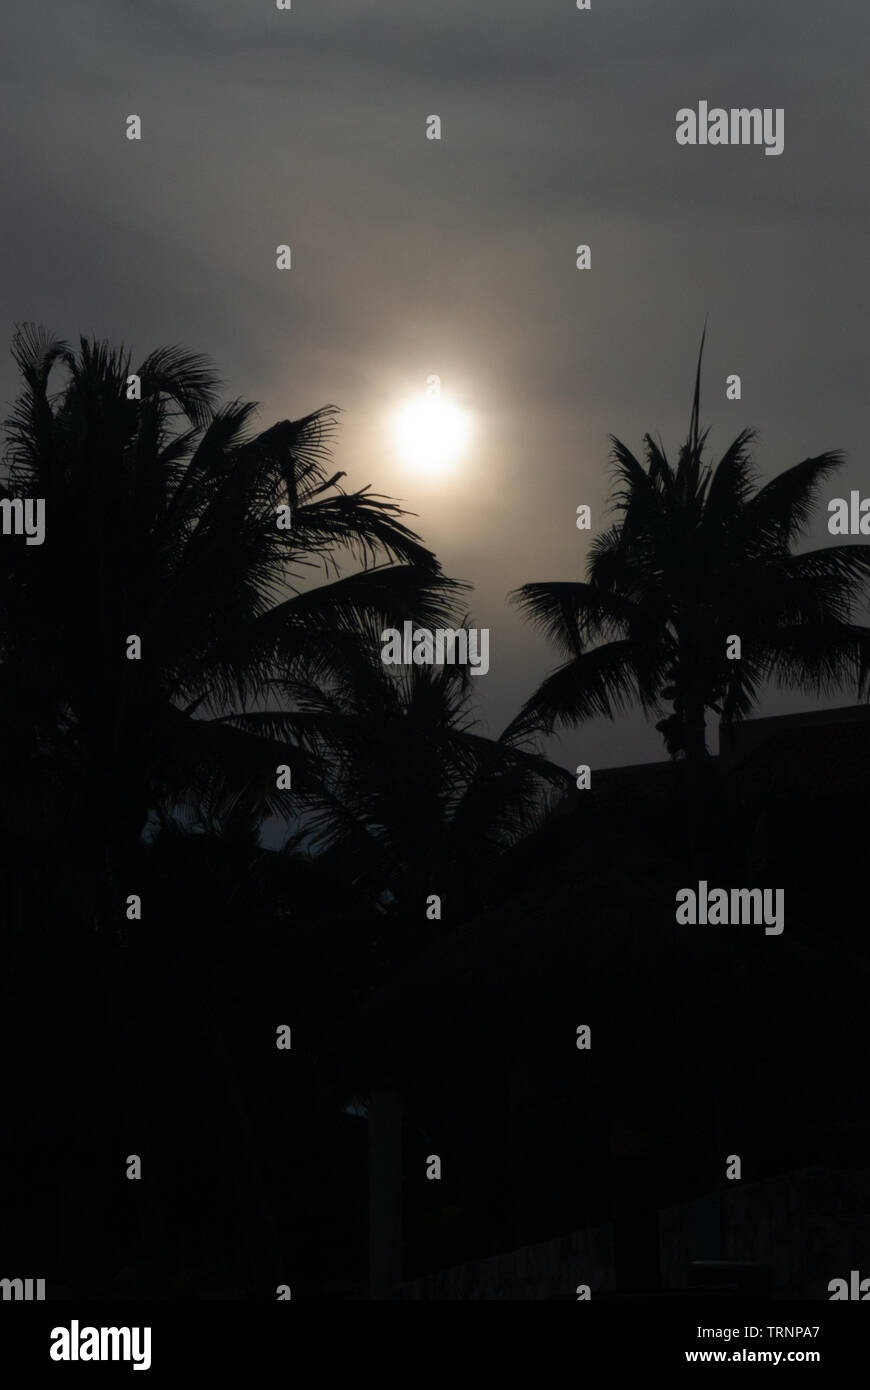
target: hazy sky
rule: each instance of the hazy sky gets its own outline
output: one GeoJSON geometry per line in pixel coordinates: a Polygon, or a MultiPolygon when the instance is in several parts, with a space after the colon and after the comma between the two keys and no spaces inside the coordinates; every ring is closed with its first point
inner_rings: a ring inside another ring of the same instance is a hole
{"type": "MultiPolygon", "coordinates": [[[[852,0],[661,0],[596,0],[588,13],[565,0],[296,0],[286,13],[269,0],[48,1],[4,16],[1,167],[6,199],[2,318],[7,341],[14,320],[35,320],[66,337],[92,333],[129,344],[137,357],[168,341],[212,354],[232,395],[260,400],[263,426],[332,401],[344,411],[335,457],[349,484],[402,498],[449,573],[474,583],[473,619],[491,630],[490,674],[475,681],[487,730],[497,733],[556,658],[506,603],[507,591],[528,580],[581,577],[589,535],[575,529],[576,505],[588,501],[597,520],[607,492],[607,433],[637,448],[647,429],[675,448],[686,429],[695,356],[705,312],[710,316],[703,413],[718,452],[744,424],[760,428],[759,463],[766,476],[825,448],[846,448],[851,462],[830,496],[866,481],[868,136],[867,62],[870,15],[852,0]],[[447,478],[421,478],[395,457],[390,414],[432,374],[474,415],[474,449],[447,478]],[[675,111],[698,104],[784,108],[784,153],[771,158],[760,148],[680,148],[675,141],[675,111]],[[725,375],[742,375],[743,401],[725,402],[725,375]],[[293,271],[275,269],[275,246],[292,245],[293,271]],[[576,270],[574,247],[591,244],[592,270],[576,270]],[[124,138],[129,113],[143,118],[141,143],[124,138]],[[443,119],[441,143],[424,138],[429,113],[443,119]]],[[[561,757],[602,766],[662,757],[659,737],[638,718],[592,724],[562,738],[561,757]]],[[[0,364],[0,399],[15,393],[10,359],[0,364]]],[[[795,696],[767,701],[764,714],[802,706],[795,696]]]]}

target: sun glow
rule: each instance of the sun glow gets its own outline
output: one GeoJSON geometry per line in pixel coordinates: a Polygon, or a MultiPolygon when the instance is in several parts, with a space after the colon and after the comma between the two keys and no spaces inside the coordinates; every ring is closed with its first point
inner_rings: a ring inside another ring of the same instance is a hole
{"type": "Polygon", "coordinates": [[[394,423],[394,430],[397,447],[404,462],[420,471],[435,474],[445,471],[463,453],[471,433],[470,420],[466,412],[437,394],[411,400],[398,411],[394,423]]]}

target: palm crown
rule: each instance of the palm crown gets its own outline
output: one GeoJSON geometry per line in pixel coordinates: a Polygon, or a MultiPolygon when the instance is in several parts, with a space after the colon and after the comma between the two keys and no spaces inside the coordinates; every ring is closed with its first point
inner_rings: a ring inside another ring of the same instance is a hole
{"type": "Polygon", "coordinates": [[[661,715],[663,702],[672,702],[673,712],[658,723],[670,753],[696,759],[704,755],[706,711],[713,710],[727,722],[747,717],[765,681],[827,694],[849,684],[865,695],[870,664],[870,630],[854,623],[855,608],[870,575],[870,546],[838,545],[796,554],[791,547],[807,530],[820,485],[843,463],[842,454],[831,452],[807,459],[758,487],[750,452],[753,432],[742,430],[714,467],[703,463],[707,434],[698,427],[700,355],[691,426],[675,465],[648,434],[642,464],[618,438],[611,439],[616,482],[613,501],[620,518],[592,543],[585,582],[528,582],[512,595],[529,617],[547,633],[567,659],[529,699],[512,727],[515,736],[613,713],[633,702],[661,715]],[[740,637],[741,659],[728,659],[728,643],[740,637]]]}
{"type": "Polygon", "coordinates": [[[275,763],[289,763],[299,774],[300,791],[316,781],[318,769],[285,722],[275,739],[275,698],[297,672],[324,680],[359,659],[375,626],[452,622],[461,585],[444,576],[435,557],[402,522],[399,505],[363,489],[347,494],[327,467],[333,407],[254,433],[252,403],[217,404],[217,379],[207,360],[171,347],[153,353],[136,369],[142,398],[129,400],[130,355],[82,338],[78,353],[29,325],[18,330],[12,350],[24,383],[7,428],[6,484],[0,494],[46,499],[46,540],[41,547],[7,539],[0,550],[0,704],[6,729],[5,774],[16,786],[16,814],[38,814],[31,770],[38,759],[42,794],[50,782],[74,806],[69,819],[106,852],[137,841],[150,809],[188,799],[218,807],[246,799],[265,810],[287,809],[287,793],[276,791],[275,763]],[[142,639],[142,660],[127,661],[124,643],[131,634],[142,639]],[[51,396],[48,381],[56,366],[68,372],[62,391],[51,396]],[[344,551],[361,568],[338,578],[337,559],[344,551]],[[309,572],[326,568],[329,582],[312,584],[309,572]],[[278,526],[280,507],[289,507],[290,530],[278,526]]]}
{"type": "Polygon", "coordinates": [[[313,719],[307,744],[329,770],[328,791],[316,799],[304,836],[380,907],[419,918],[426,894],[434,893],[460,911],[467,911],[474,881],[487,864],[538,824],[548,805],[548,793],[569,781],[566,771],[503,740],[494,741],[475,731],[468,668],[459,666],[387,668],[378,659],[359,664],[347,679],[333,681],[327,689],[313,681],[296,684],[293,698],[313,719]]]}

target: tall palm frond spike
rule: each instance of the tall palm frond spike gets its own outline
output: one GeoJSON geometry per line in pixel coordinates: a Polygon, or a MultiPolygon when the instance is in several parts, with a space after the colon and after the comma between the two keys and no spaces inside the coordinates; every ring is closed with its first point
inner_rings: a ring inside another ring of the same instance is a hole
{"type": "Polygon", "coordinates": [[[705,315],[704,327],[702,333],[697,363],[689,435],[691,458],[698,460],[700,441],[700,393],[702,361],[709,315],[705,315]]]}

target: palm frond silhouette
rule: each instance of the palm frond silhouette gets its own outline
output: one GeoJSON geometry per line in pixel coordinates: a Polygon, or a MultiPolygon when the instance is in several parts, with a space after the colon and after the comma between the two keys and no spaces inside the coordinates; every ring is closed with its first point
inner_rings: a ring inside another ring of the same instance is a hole
{"type": "Polygon", "coordinates": [[[617,437],[610,437],[614,479],[613,504],[619,518],[592,542],[585,580],[524,583],[511,597],[562,653],[564,661],[533,693],[510,728],[514,738],[615,714],[633,705],[656,716],[669,753],[699,763],[706,754],[706,721],[711,710],[728,723],[748,717],[765,683],[827,695],[849,688],[866,697],[870,667],[870,630],[855,620],[870,577],[870,547],[847,543],[796,554],[794,545],[807,531],[821,486],[844,462],[837,450],[807,459],[759,486],[752,459],[753,431],[742,430],[715,465],[704,462],[708,434],[699,427],[702,338],[688,435],[674,464],[649,434],[645,436],[642,462],[617,437]],[[735,634],[741,638],[741,659],[728,660],[726,641],[735,634]]]}
{"type": "Polygon", "coordinates": [[[12,347],[23,385],[8,421],[3,494],[46,499],[46,543],[39,547],[9,544],[0,549],[0,711],[5,727],[5,775],[15,788],[15,814],[38,815],[50,785],[49,817],[68,807],[55,829],[69,832],[113,863],[135,847],[150,812],[182,803],[216,814],[244,803],[265,814],[287,808],[287,794],[275,789],[275,763],[288,763],[301,790],[317,784],[316,761],[294,736],[293,711],[274,704],[296,677],[328,683],[362,664],[373,632],[386,625],[452,622],[464,586],[444,575],[437,560],[402,519],[401,506],[364,488],[347,493],[329,463],[337,410],[331,406],[256,432],[252,402],[218,403],[219,380],[207,359],[170,346],[152,353],[134,370],[128,351],[82,338],[78,350],[27,324],[17,330],[12,347]],[[133,633],[142,639],[142,661],[125,660],[125,641],[133,633]],[[281,506],[290,506],[291,529],[277,527],[281,506]],[[128,380],[138,375],[141,398],[129,399],[128,380]],[[56,371],[67,373],[60,390],[50,391],[56,371]]]}

